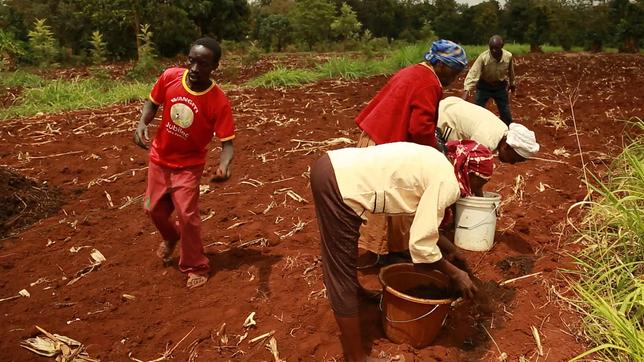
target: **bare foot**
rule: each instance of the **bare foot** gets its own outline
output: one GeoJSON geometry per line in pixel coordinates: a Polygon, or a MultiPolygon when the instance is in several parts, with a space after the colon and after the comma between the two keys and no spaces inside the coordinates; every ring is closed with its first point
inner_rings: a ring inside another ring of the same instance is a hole
{"type": "Polygon", "coordinates": [[[208,279],[207,276],[202,275],[193,273],[188,273],[188,277],[187,284],[188,289],[192,289],[205,285],[208,279]]]}
{"type": "Polygon", "coordinates": [[[177,241],[162,241],[159,246],[156,253],[158,257],[162,260],[165,266],[168,266],[171,262],[171,257],[175,247],[177,243],[177,241]]]}

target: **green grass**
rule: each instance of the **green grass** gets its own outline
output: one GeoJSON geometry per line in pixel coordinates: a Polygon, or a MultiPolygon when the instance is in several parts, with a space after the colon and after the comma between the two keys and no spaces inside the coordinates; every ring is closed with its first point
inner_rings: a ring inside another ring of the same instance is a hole
{"type": "Polygon", "coordinates": [[[45,84],[45,80],[39,76],[28,71],[24,70],[19,70],[12,72],[0,72],[0,86],[5,87],[9,87],[13,88],[18,87],[23,87],[28,88],[37,87],[41,86],[45,84]]]}
{"type": "Polygon", "coordinates": [[[302,69],[288,69],[279,67],[247,82],[247,85],[251,87],[265,87],[269,88],[290,87],[298,86],[303,84],[315,82],[321,78],[319,72],[302,69]]]}
{"type": "Polygon", "coordinates": [[[579,239],[586,246],[581,252],[573,257],[578,268],[571,271],[570,283],[579,298],[568,301],[583,314],[584,332],[593,345],[589,350],[572,360],[590,358],[608,361],[644,361],[644,216],[644,140],[644,121],[635,118],[634,123],[638,134],[611,165],[608,176],[600,181],[596,177],[591,188],[598,201],[594,201],[580,228],[581,232],[579,239]]]}
{"type": "Polygon", "coordinates": [[[107,80],[87,79],[80,80],[55,80],[47,82],[44,85],[26,89],[20,97],[20,101],[12,107],[0,109],[0,119],[4,119],[23,116],[29,116],[40,112],[48,113],[87,108],[95,108],[117,103],[129,102],[146,98],[153,84],[107,80]]]}
{"type": "Polygon", "coordinates": [[[384,64],[387,71],[382,74],[388,74],[393,73],[400,69],[412,64],[421,62],[428,49],[428,45],[424,43],[419,43],[417,44],[410,45],[388,52],[382,61],[384,64]]]}
{"type": "MultiPolygon", "coordinates": [[[[385,52],[382,60],[352,59],[341,57],[335,58],[319,65],[311,70],[277,68],[247,82],[246,85],[252,87],[294,87],[328,78],[355,79],[374,75],[391,74],[411,64],[421,62],[428,48],[428,44],[424,42],[402,47],[385,52]]],[[[488,45],[464,45],[469,61],[473,62],[482,52],[488,49],[488,45]]],[[[516,55],[529,53],[531,47],[527,44],[506,44],[504,48],[516,55]]],[[[541,49],[545,52],[556,52],[563,51],[561,47],[544,45],[541,49]]]]}
{"type": "Polygon", "coordinates": [[[321,78],[340,78],[350,80],[356,79],[380,73],[384,71],[382,63],[370,60],[358,59],[350,59],[342,57],[338,58],[335,58],[317,66],[316,71],[321,78]]]}
{"type": "MultiPolygon", "coordinates": [[[[108,105],[142,99],[146,98],[152,84],[108,79],[46,80],[25,68],[14,72],[0,72],[0,87],[14,88],[19,87],[23,89],[18,102],[9,108],[0,109],[0,120],[15,117],[32,115],[40,112],[47,113],[86,108],[102,107],[108,105]]],[[[429,43],[424,42],[386,51],[380,60],[340,57],[331,59],[311,69],[291,69],[279,68],[248,81],[246,85],[252,87],[294,87],[328,78],[355,79],[374,75],[391,74],[404,67],[421,61],[429,43]]],[[[473,61],[481,52],[487,49],[487,45],[465,45],[469,60],[473,61]]],[[[521,44],[506,44],[505,48],[517,55],[529,52],[529,45],[521,44]]],[[[544,46],[544,51],[562,51],[559,47],[544,46]]],[[[226,89],[231,85],[222,85],[226,89]]],[[[616,49],[605,49],[609,52],[616,49]]]]}

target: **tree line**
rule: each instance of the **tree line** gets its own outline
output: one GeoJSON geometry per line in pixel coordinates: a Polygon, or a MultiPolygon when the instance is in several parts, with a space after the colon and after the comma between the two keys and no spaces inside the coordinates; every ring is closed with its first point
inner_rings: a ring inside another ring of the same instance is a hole
{"type": "Polygon", "coordinates": [[[485,44],[491,34],[500,34],[509,42],[529,43],[534,51],[546,43],[569,49],[575,45],[597,52],[607,45],[630,53],[639,50],[644,38],[644,0],[507,0],[502,6],[497,0],[488,0],[472,7],[452,0],[159,0],[0,0],[0,53],[5,59],[11,57],[29,61],[30,41],[46,32],[53,43],[48,45],[55,50],[50,55],[60,59],[91,58],[98,36],[106,57],[113,59],[130,59],[139,56],[141,44],[141,30],[144,25],[160,56],[172,56],[184,51],[191,41],[203,35],[209,35],[224,43],[251,44],[268,51],[301,50],[327,50],[342,43],[347,47],[379,39],[383,45],[398,40],[413,42],[437,36],[465,44],[485,44]]]}

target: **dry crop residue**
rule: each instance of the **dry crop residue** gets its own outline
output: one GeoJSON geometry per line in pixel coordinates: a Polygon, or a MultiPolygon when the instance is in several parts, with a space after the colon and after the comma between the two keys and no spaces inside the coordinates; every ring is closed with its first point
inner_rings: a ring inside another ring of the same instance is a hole
{"type": "MultiPolygon", "coordinates": [[[[328,361],[341,355],[337,326],[325,295],[319,258],[319,237],[308,182],[309,165],[329,147],[345,147],[328,140],[357,139],[359,132],[353,119],[386,81],[385,76],[351,81],[327,80],[295,89],[270,90],[232,88],[228,93],[234,108],[237,130],[232,178],[224,184],[211,184],[200,200],[203,242],[212,267],[212,275],[205,287],[187,292],[184,277],[176,268],[177,254],[173,266],[165,269],[154,253],[160,237],[140,206],[146,183],[147,153],[131,142],[141,103],[0,122],[0,163],[20,170],[23,174],[62,188],[66,195],[65,208],[2,243],[0,284],[7,297],[27,287],[32,297],[3,302],[0,318],[0,360],[31,361],[36,357],[18,345],[34,333],[33,325],[85,342],[90,356],[104,360],[155,359],[186,337],[173,352],[175,360],[218,361],[248,361],[273,360],[266,346],[271,337],[248,342],[272,330],[282,360],[328,361]],[[70,277],[87,266],[92,247],[100,251],[107,260],[73,285],[65,285],[70,277]],[[253,311],[256,326],[245,328],[242,323],[253,311]]],[[[587,168],[600,174],[618,151],[627,125],[619,120],[643,115],[644,56],[605,54],[580,57],[544,54],[517,57],[518,89],[511,102],[514,118],[534,129],[542,146],[538,159],[515,165],[498,164],[488,189],[501,193],[503,203],[494,247],[487,253],[464,252],[476,276],[485,283],[499,283],[510,278],[496,264],[511,257],[531,257],[534,261],[531,272],[540,274],[505,284],[492,314],[486,314],[467,301],[452,311],[434,346],[419,350],[389,342],[382,333],[378,304],[364,304],[361,315],[365,345],[372,347],[372,355],[404,355],[407,361],[448,361],[495,360],[504,352],[514,362],[522,356],[535,361],[538,352],[530,327],[538,328],[547,360],[566,360],[585,349],[577,337],[579,318],[556,298],[567,289],[556,268],[568,265],[563,251],[575,250],[568,242],[572,229],[564,226],[568,208],[585,196],[579,150],[569,106],[572,95],[579,91],[574,105],[577,128],[587,168]]],[[[207,184],[218,155],[213,152],[202,184],[207,184]]],[[[446,92],[446,96],[460,94],[463,76],[446,92]]]]}

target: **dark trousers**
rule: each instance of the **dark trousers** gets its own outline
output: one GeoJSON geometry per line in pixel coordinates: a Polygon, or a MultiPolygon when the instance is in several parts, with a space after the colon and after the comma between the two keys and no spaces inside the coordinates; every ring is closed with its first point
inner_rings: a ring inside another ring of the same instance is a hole
{"type": "Polygon", "coordinates": [[[476,96],[475,103],[483,108],[491,97],[495,102],[498,108],[501,120],[507,125],[513,122],[510,110],[507,87],[507,82],[502,82],[496,86],[482,81],[478,81],[476,89],[476,96]]]}
{"type": "Polygon", "coordinates": [[[323,279],[332,308],[337,315],[344,316],[352,316],[358,314],[358,282],[356,264],[358,253],[358,244],[359,232],[362,220],[349,206],[345,204],[340,193],[334,171],[328,155],[327,153],[312,165],[310,175],[311,188],[315,204],[315,209],[321,240],[321,248],[323,279]]]}

